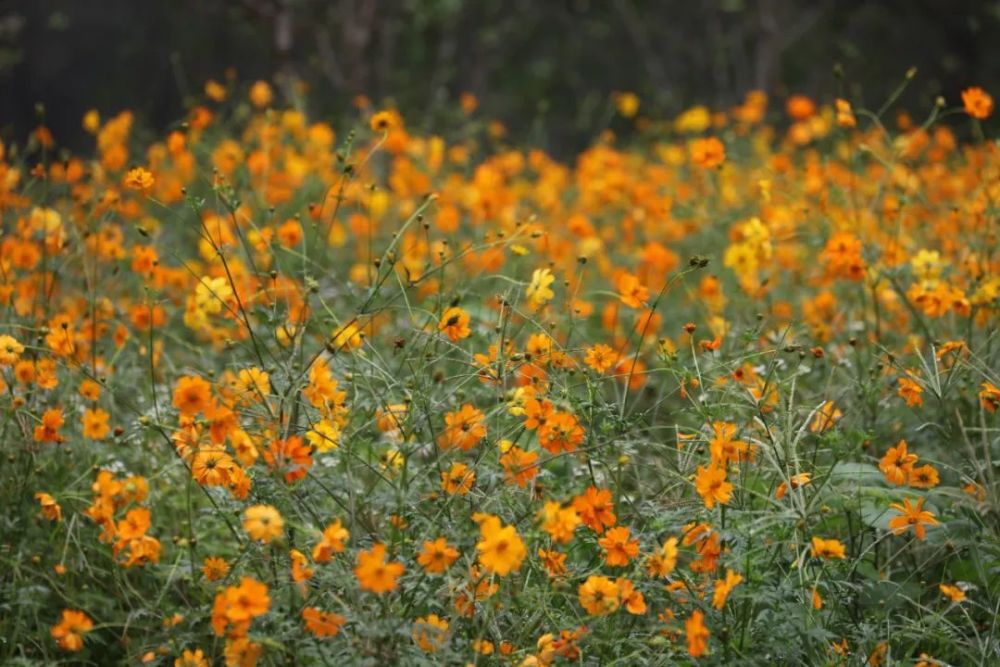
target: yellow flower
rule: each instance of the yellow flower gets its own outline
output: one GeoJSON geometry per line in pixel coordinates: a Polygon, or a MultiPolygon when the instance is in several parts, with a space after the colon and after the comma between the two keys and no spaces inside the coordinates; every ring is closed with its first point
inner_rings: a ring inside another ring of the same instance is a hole
{"type": "Polygon", "coordinates": [[[283,518],[276,508],[270,505],[256,505],[246,509],[244,513],[244,520],[243,525],[251,539],[267,543],[282,538],[284,525],[283,518]]]}
{"type": "Polygon", "coordinates": [[[503,526],[499,518],[495,516],[482,517],[480,524],[481,539],[476,546],[479,553],[479,563],[490,572],[503,576],[519,569],[526,555],[527,551],[524,543],[513,526],[503,526]]]}

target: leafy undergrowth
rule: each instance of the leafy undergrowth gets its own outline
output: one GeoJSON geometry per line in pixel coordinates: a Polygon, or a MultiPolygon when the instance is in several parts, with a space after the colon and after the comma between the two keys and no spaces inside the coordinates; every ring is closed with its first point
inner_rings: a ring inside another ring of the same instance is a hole
{"type": "Polygon", "coordinates": [[[936,105],[925,121],[794,96],[772,114],[761,92],[729,111],[693,108],[671,122],[639,117],[637,97],[619,95],[614,123],[634,138],[622,143],[608,130],[570,165],[506,141],[501,124],[479,120],[468,95],[445,136],[411,134],[398,111],[361,108],[355,129],[310,121],[258,81],[245,97],[214,82],[184,124],[158,142],[133,137],[131,113],[83,118],[97,145],[94,156],[66,156],[43,126],[25,143],[0,145],[1,450],[0,657],[12,664],[270,665],[997,664],[1000,355],[997,145],[983,135],[993,102],[978,88],[965,92],[961,106],[936,105]]]}

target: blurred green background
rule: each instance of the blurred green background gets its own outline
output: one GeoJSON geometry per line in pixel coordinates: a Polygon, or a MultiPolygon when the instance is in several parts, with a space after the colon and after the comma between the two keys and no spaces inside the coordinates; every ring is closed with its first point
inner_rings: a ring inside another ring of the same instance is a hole
{"type": "Polygon", "coordinates": [[[61,145],[87,146],[79,121],[84,111],[93,106],[105,114],[132,107],[146,126],[159,130],[181,117],[209,78],[224,80],[226,68],[234,68],[239,81],[301,79],[309,84],[308,108],[314,117],[333,120],[341,116],[357,93],[397,103],[411,126],[440,128],[464,90],[478,95],[481,115],[505,121],[515,139],[538,141],[557,152],[575,151],[604,126],[610,92],[634,90],[642,97],[642,113],[672,115],[697,102],[724,107],[739,101],[746,90],[760,87],[780,99],[790,92],[803,92],[827,101],[844,92],[857,102],[879,105],[913,65],[920,73],[902,102],[914,109],[926,108],[936,94],[959,104],[959,90],[972,84],[1000,94],[1000,0],[920,0],[873,2],[862,0],[468,0],[0,0],[0,135],[19,140],[37,124],[36,103],[44,104],[47,123],[61,145]],[[841,83],[831,73],[838,62],[845,73],[841,83]]]}

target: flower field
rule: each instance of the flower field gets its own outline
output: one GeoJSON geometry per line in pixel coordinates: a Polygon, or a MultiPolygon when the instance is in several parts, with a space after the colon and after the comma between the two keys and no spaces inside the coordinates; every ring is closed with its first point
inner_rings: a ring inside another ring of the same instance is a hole
{"type": "Polygon", "coordinates": [[[0,661],[5,664],[296,665],[994,665],[1000,663],[1000,334],[1000,152],[988,135],[993,99],[978,87],[922,110],[866,109],[845,99],[775,98],[753,91],[733,109],[694,107],[671,119],[645,116],[638,96],[621,92],[608,102],[608,128],[573,160],[509,140],[502,124],[480,116],[474,96],[462,95],[450,124],[425,131],[407,125],[406,110],[356,100],[356,115],[326,123],[283,101],[270,85],[209,82],[191,113],[164,136],[152,136],[130,112],[82,114],[92,149],[70,155],[42,123],[30,137],[0,145],[0,449],[0,661]]]}

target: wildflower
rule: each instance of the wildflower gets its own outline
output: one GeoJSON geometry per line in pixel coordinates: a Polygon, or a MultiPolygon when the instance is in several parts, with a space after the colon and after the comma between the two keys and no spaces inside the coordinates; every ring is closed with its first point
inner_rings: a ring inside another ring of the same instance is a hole
{"type": "Polygon", "coordinates": [[[213,556],[204,558],[202,569],[203,576],[209,581],[215,581],[225,578],[229,572],[230,567],[227,561],[220,557],[213,556]]]}
{"type": "Polygon", "coordinates": [[[703,622],[704,616],[700,610],[695,610],[685,622],[685,628],[687,640],[688,651],[691,656],[696,658],[701,656],[707,651],[710,634],[703,622]]]}
{"type": "Polygon", "coordinates": [[[125,187],[133,190],[146,191],[152,188],[154,184],[154,176],[148,171],[141,167],[131,169],[127,172],[124,181],[125,187]]]}
{"type": "Polygon", "coordinates": [[[314,635],[321,638],[330,637],[334,637],[338,635],[342,626],[346,623],[346,618],[336,613],[323,611],[315,607],[307,607],[302,610],[301,614],[306,628],[314,635]]]}
{"type": "Polygon", "coordinates": [[[51,635],[63,650],[75,652],[82,650],[83,646],[83,636],[93,629],[93,620],[86,614],[80,610],[64,609],[59,622],[51,628],[51,635]]]}
{"type": "Polygon", "coordinates": [[[428,574],[439,574],[445,572],[458,558],[460,554],[457,549],[450,545],[444,537],[440,537],[433,541],[425,541],[423,544],[423,550],[418,556],[417,561],[424,569],[428,574]]]}
{"type": "Polygon", "coordinates": [[[985,410],[991,413],[995,412],[1000,406],[1000,388],[988,382],[984,381],[981,386],[982,388],[978,395],[982,406],[985,410]]]}
{"type": "Polygon", "coordinates": [[[276,508],[270,505],[256,505],[245,509],[243,525],[251,539],[267,543],[283,538],[284,520],[276,508]]]}
{"type": "Polygon", "coordinates": [[[15,338],[9,335],[0,335],[0,366],[12,366],[19,360],[20,356],[24,351],[24,346],[18,342],[15,338]]]}
{"type": "Polygon", "coordinates": [[[476,478],[475,471],[468,468],[468,466],[462,463],[454,463],[448,470],[441,473],[441,486],[444,491],[450,495],[466,496],[471,490],[476,478]]]}
{"type": "Polygon", "coordinates": [[[811,540],[812,546],[811,548],[813,556],[825,559],[830,559],[835,558],[842,559],[846,559],[845,547],[839,540],[822,538],[814,535],[811,540]]]}
{"type": "Polygon", "coordinates": [[[175,660],[174,667],[208,667],[208,662],[205,657],[203,650],[199,648],[193,650],[187,649],[183,651],[180,657],[175,660]]]}
{"type": "Polygon", "coordinates": [[[108,423],[110,416],[107,412],[99,408],[95,409],[88,409],[84,411],[82,419],[83,426],[82,430],[84,437],[96,440],[101,440],[107,437],[110,432],[110,427],[108,423]]]}
{"type": "Polygon", "coordinates": [[[232,625],[238,628],[247,628],[251,620],[266,613],[270,607],[271,600],[268,586],[250,577],[243,577],[238,585],[228,587],[217,593],[213,604],[212,619],[213,630],[217,636],[223,636],[228,625],[232,625]]]}
{"type": "Polygon", "coordinates": [[[912,469],[914,464],[918,459],[917,455],[908,453],[907,448],[907,444],[905,440],[900,440],[896,447],[891,447],[880,461],[879,468],[883,473],[888,482],[895,485],[903,485],[906,481],[907,477],[912,469]]]}
{"type": "Polygon", "coordinates": [[[610,566],[624,566],[639,553],[639,540],[629,540],[630,534],[630,529],[626,527],[615,527],[608,530],[598,542],[605,552],[605,563],[610,566]]]}
{"type": "Polygon", "coordinates": [[[935,487],[939,484],[939,475],[936,469],[930,464],[926,464],[922,466],[911,468],[908,472],[907,479],[907,483],[914,488],[927,489],[935,487]]]}
{"type": "Polygon", "coordinates": [[[550,578],[555,578],[565,575],[566,571],[566,554],[553,550],[538,549],[538,555],[550,578]]]}
{"type": "Polygon", "coordinates": [[[646,613],[647,609],[646,601],[642,592],[635,589],[634,585],[630,580],[623,578],[619,578],[614,582],[618,588],[620,602],[625,608],[627,612],[633,615],[641,615],[646,613]]]}
{"type": "Polygon", "coordinates": [[[957,586],[941,583],[939,587],[942,594],[950,599],[954,603],[958,603],[964,601],[966,598],[965,592],[957,586]]]}
{"type": "Polygon", "coordinates": [[[725,161],[726,153],[724,144],[717,137],[709,137],[694,140],[691,144],[690,149],[691,160],[692,164],[705,169],[710,169],[719,166],[725,161]]]}
{"type": "MultiPolygon", "coordinates": [[[[790,487],[792,489],[796,489],[802,486],[809,484],[811,480],[811,473],[800,473],[789,478],[790,487]]],[[[789,485],[782,481],[775,490],[775,498],[780,500],[786,495],[789,485]]]]}
{"type": "Polygon", "coordinates": [[[619,588],[613,581],[604,576],[592,575],[578,587],[578,596],[580,604],[588,613],[594,616],[604,616],[615,612],[620,606],[619,588]]]}
{"type": "Polygon", "coordinates": [[[370,550],[362,551],[357,556],[357,566],[353,569],[362,590],[366,590],[380,595],[394,590],[397,585],[397,578],[401,576],[405,570],[404,564],[394,561],[386,562],[386,546],[381,543],[375,543],[370,550]]]}
{"type": "Polygon", "coordinates": [[[833,401],[824,401],[815,412],[809,427],[811,432],[816,433],[821,433],[829,428],[838,420],[842,417],[842,412],[838,409],[833,401]]]}
{"type": "Polygon", "coordinates": [[[516,485],[520,488],[524,488],[539,474],[539,468],[536,462],[540,456],[535,452],[528,452],[516,446],[512,446],[504,452],[499,461],[504,469],[506,483],[516,485]]]}
{"type": "Polygon", "coordinates": [[[649,297],[649,291],[647,287],[641,283],[637,277],[631,274],[625,274],[618,280],[618,291],[621,302],[630,307],[635,308],[641,308],[645,302],[649,297]]]}
{"type": "Polygon", "coordinates": [[[708,509],[712,509],[716,502],[723,504],[728,504],[733,490],[733,485],[726,481],[726,471],[713,464],[708,467],[698,466],[695,479],[696,489],[708,509]]]}
{"type": "Polygon", "coordinates": [[[312,557],[315,562],[320,563],[331,561],[333,553],[342,553],[345,549],[344,543],[349,537],[349,531],[343,527],[340,519],[337,519],[325,527],[322,533],[320,541],[314,547],[312,553],[312,557]]]}
{"type": "Polygon", "coordinates": [[[743,577],[732,570],[727,568],[726,577],[715,581],[715,585],[712,602],[713,607],[717,609],[722,609],[730,593],[736,585],[743,581],[743,577]]]}
{"type": "Polygon", "coordinates": [[[894,503],[889,506],[901,514],[889,520],[889,528],[895,535],[901,535],[912,527],[918,540],[925,540],[926,530],[925,524],[933,526],[939,523],[931,512],[923,509],[925,498],[920,498],[914,506],[910,498],[905,498],[902,505],[894,503]]]}
{"type": "Polygon", "coordinates": [[[665,541],[657,551],[646,558],[645,565],[648,576],[664,578],[668,576],[676,567],[678,554],[678,538],[672,536],[665,541]]]}
{"type": "Polygon", "coordinates": [[[396,120],[394,114],[388,111],[381,111],[374,114],[369,121],[370,129],[374,132],[386,132],[395,128],[396,124],[396,120]]]}
{"type": "Polygon", "coordinates": [[[847,128],[852,128],[856,127],[856,120],[850,104],[847,100],[837,98],[835,101],[837,123],[840,127],[847,128]]]}
{"type": "Polygon", "coordinates": [[[426,617],[419,618],[415,621],[412,632],[413,639],[420,649],[427,653],[434,653],[445,644],[449,627],[448,621],[435,614],[431,614],[426,617]]]}
{"type": "Polygon", "coordinates": [[[638,111],[640,104],[640,99],[635,93],[630,92],[617,93],[614,97],[615,107],[619,114],[626,118],[633,118],[638,111]]]}
{"type": "Polygon", "coordinates": [[[712,427],[715,435],[709,442],[709,446],[712,462],[717,465],[724,468],[728,463],[737,463],[746,458],[750,448],[747,442],[732,439],[737,430],[737,425],[724,422],[713,422],[712,427]]]}
{"type": "Polygon", "coordinates": [[[583,523],[594,532],[602,533],[605,527],[613,526],[617,522],[611,492],[607,489],[601,489],[591,486],[582,494],[573,499],[573,508],[577,510],[583,523]]]}
{"type": "Polygon", "coordinates": [[[485,415],[480,411],[470,404],[465,404],[457,411],[447,413],[445,417],[445,428],[438,441],[440,446],[445,449],[458,448],[467,451],[473,448],[486,436],[485,415]]]}
{"type": "Polygon", "coordinates": [[[580,519],[575,509],[568,507],[563,508],[559,502],[547,500],[541,513],[543,520],[542,527],[549,535],[554,542],[566,544],[570,541],[576,528],[580,523],[580,519]]]}
{"type": "Polygon", "coordinates": [[[546,269],[537,269],[533,272],[532,279],[526,290],[526,295],[532,308],[536,310],[542,306],[554,297],[554,293],[549,286],[556,280],[550,269],[546,269]]]}
{"type": "Polygon", "coordinates": [[[192,376],[184,376],[179,379],[173,393],[173,405],[179,410],[182,415],[195,415],[205,410],[208,406],[211,396],[209,383],[200,377],[192,376]]]}
{"type": "Polygon", "coordinates": [[[990,117],[993,112],[993,98],[980,87],[971,87],[961,92],[965,112],[972,117],[980,120],[984,120],[990,117]]]}
{"type": "Polygon", "coordinates": [[[907,407],[916,407],[922,405],[923,401],[922,397],[923,389],[917,382],[907,377],[901,377],[898,381],[898,395],[905,400],[907,407]]]}
{"type": "Polygon", "coordinates": [[[270,85],[266,81],[258,80],[251,87],[249,93],[250,100],[255,107],[262,108],[269,106],[273,99],[273,92],[270,85]]]}
{"type": "Polygon", "coordinates": [[[191,467],[192,475],[197,482],[204,486],[225,486],[229,484],[232,478],[236,465],[232,457],[221,448],[207,448],[197,452],[192,460],[191,467]]]}
{"type": "Polygon", "coordinates": [[[461,339],[468,337],[471,332],[469,326],[470,318],[468,314],[464,309],[457,307],[451,307],[443,312],[439,326],[439,330],[445,333],[452,342],[456,342],[461,339]]]}
{"type": "Polygon", "coordinates": [[[479,556],[478,561],[489,572],[503,576],[507,576],[510,572],[519,570],[527,551],[524,543],[513,526],[503,526],[499,518],[495,516],[485,516],[480,522],[480,540],[476,546],[479,556]]]}
{"type": "Polygon", "coordinates": [[[62,520],[62,512],[59,504],[50,494],[42,492],[38,492],[33,496],[40,504],[42,514],[48,520],[57,522],[62,520]]]}
{"type": "Polygon", "coordinates": [[[587,349],[585,363],[596,372],[602,374],[614,365],[617,360],[617,355],[610,346],[603,344],[597,344],[587,349]]]}

